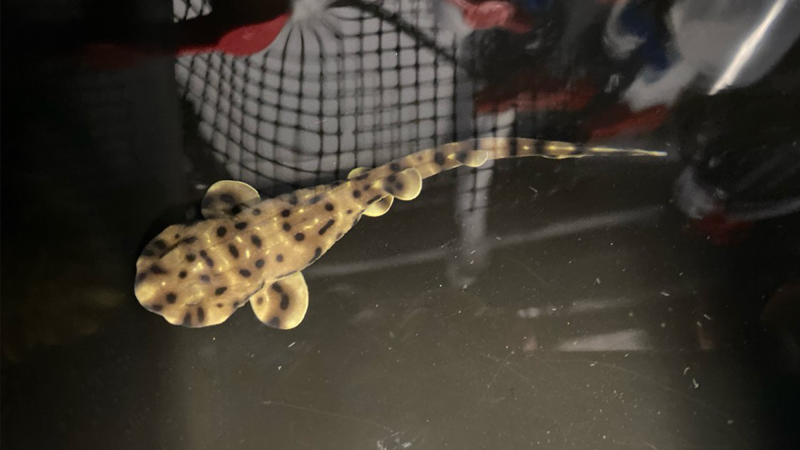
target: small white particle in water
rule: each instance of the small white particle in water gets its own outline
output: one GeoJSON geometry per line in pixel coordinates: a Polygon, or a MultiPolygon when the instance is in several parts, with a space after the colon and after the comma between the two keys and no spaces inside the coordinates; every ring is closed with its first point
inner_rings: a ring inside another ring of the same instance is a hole
{"type": "Polygon", "coordinates": [[[714,320],[711,317],[706,314],[703,314],[703,317],[706,319],[712,321],[710,320],[714,320]]]}
{"type": "Polygon", "coordinates": [[[692,378],[692,382],[695,389],[699,388],[700,384],[697,382],[695,378],[692,378]]]}
{"type": "Polygon", "coordinates": [[[590,364],[590,367],[595,367],[597,363],[598,362],[594,362],[590,364]]]}
{"type": "Polygon", "coordinates": [[[661,291],[660,293],[662,296],[669,297],[670,295],[669,293],[665,291],[661,291]]]}
{"type": "Polygon", "coordinates": [[[660,328],[666,328],[667,324],[666,322],[662,322],[660,326],[662,327],[660,328]]]}
{"type": "Polygon", "coordinates": [[[684,375],[686,375],[690,369],[690,367],[686,367],[683,372],[684,375]]]}
{"type": "Polygon", "coordinates": [[[611,241],[610,246],[613,246],[615,244],[612,242],[611,241]]]}
{"type": "Polygon", "coordinates": [[[597,285],[601,284],[601,281],[599,277],[597,278],[596,279],[596,284],[599,284],[597,285]]]}
{"type": "Polygon", "coordinates": [[[733,419],[729,419],[728,421],[727,419],[727,423],[728,425],[732,425],[734,424],[734,420],[733,419]]]}
{"type": "Polygon", "coordinates": [[[500,241],[503,239],[501,237],[497,236],[496,235],[496,240],[500,241]]]}
{"type": "Polygon", "coordinates": [[[476,250],[474,250],[470,252],[470,256],[471,255],[476,253],[476,250]]]}
{"type": "Polygon", "coordinates": [[[280,371],[282,367],[283,366],[278,366],[278,371],[280,371]]]}
{"type": "Polygon", "coordinates": [[[634,316],[634,312],[632,311],[631,310],[628,314],[629,317],[633,317],[634,316]]]}
{"type": "Polygon", "coordinates": [[[296,341],[294,342],[293,342],[290,344],[289,344],[287,348],[291,348],[294,344],[295,346],[296,341]]]}

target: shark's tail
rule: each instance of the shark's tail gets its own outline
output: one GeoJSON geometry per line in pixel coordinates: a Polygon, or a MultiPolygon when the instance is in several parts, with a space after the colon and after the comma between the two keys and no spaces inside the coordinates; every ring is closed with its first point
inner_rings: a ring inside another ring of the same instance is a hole
{"type": "Polygon", "coordinates": [[[479,138],[470,140],[455,142],[437,148],[425,150],[404,157],[387,166],[413,167],[419,171],[423,179],[453,168],[463,165],[471,167],[479,167],[488,160],[535,156],[553,159],[576,158],[590,156],[641,156],[662,157],[667,156],[665,152],[636,149],[622,149],[598,146],[589,146],[564,142],[522,138],[479,138]]]}

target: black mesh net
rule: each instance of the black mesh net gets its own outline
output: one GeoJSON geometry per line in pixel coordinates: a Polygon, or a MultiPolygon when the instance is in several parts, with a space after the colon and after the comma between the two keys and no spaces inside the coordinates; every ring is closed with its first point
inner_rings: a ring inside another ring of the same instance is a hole
{"type": "MultiPolygon", "coordinates": [[[[217,159],[232,177],[251,184],[268,195],[343,177],[354,167],[381,164],[404,154],[476,134],[471,107],[460,108],[459,91],[470,97],[471,87],[457,77],[454,36],[436,30],[429,4],[423,0],[388,0],[381,3],[352,3],[348,6],[334,5],[321,17],[298,23],[290,21],[272,45],[262,52],[245,57],[234,57],[219,52],[181,57],[176,62],[176,75],[181,94],[194,110],[199,121],[198,132],[202,140],[210,144],[217,159]]],[[[211,8],[205,0],[175,0],[175,20],[183,20],[207,13],[211,8]]]]}

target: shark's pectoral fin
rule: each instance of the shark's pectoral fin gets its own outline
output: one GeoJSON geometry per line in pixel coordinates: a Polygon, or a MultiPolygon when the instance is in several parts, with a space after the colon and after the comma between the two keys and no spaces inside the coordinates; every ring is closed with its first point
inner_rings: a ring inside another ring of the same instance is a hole
{"type": "Polygon", "coordinates": [[[226,180],[213,184],[207,191],[201,203],[201,210],[203,215],[206,219],[215,218],[231,217],[236,215],[242,210],[250,207],[261,201],[260,197],[257,191],[251,186],[243,182],[226,180]]]}
{"type": "Polygon", "coordinates": [[[382,190],[388,194],[405,201],[412,200],[418,196],[421,190],[422,184],[422,178],[420,172],[413,168],[409,168],[392,175],[390,175],[377,182],[378,188],[382,190]]]}
{"type": "Polygon", "coordinates": [[[301,323],[306,313],[308,306],[308,289],[301,271],[264,285],[261,289],[251,296],[250,302],[254,312],[260,321],[271,327],[279,329],[292,329],[301,323]]]}

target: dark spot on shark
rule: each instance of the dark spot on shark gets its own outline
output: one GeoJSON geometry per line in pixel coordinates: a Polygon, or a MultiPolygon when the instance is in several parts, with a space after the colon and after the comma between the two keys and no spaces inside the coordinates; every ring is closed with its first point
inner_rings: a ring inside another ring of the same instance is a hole
{"type": "Polygon", "coordinates": [[[187,326],[191,324],[191,313],[189,312],[187,312],[184,317],[182,324],[185,326],[187,326]]]}
{"type": "Polygon", "coordinates": [[[284,260],[284,256],[282,254],[278,254],[276,257],[276,261],[279,263],[283,262],[284,260]]]}
{"type": "Polygon", "coordinates": [[[256,299],[256,304],[258,305],[262,305],[264,301],[264,298],[265,297],[261,296],[256,299]]]}
{"type": "Polygon", "coordinates": [[[259,208],[255,208],[251,211],[253,216],[259,216],[261,214],[261,210],[259,208]]]}
{"type": "Polygon", "coordinates": [[[177,295],[175,293],[171,292],[166,295],[166,302],[169,304],[173,304],[175,303],[177,299],[177,295]]]}
{"type": "Polygon", "coordinates": [[[326,203],[325,206],[325,210],[330,212],[334,210],[334,205],[331,203],[326,203]]]}
{"type": "Polygon", "coordinates": [[[189,253],[186,256],[186,260],[190,262],[194,262],[196,258],[195,254],[189,253]]]}
{"type": "Polygon", "coordinates": [[[317,259],[319,259],[322,253],[322,249],[319,247],[317,247],[313,256],[309,262],[309,264],[310,264],[314,263],[317,259]]]}
{"type": "Polygon", "coordinates": [[[214,266],[214,262],[212,258],[210,258],[204,250],[201,250],[200,253],[201,258],[203,258],[205,262],[209,267],[213,267],[214,266]]]}
{"type": "Polygon", "coordinates": [[[282,287],[278,282],[274,282],[271,286],[272,287],[270,288],[279,293],[283,292],[283,288],[282,287]]]}
{"type": "Polygon", "coordinates": [[[319,195],[315,195],[309,200],[309,204],[313,205],[317,203],[321,200],[321,196],[319,195]]]}
{"type": "Polygon", "coordinates": [[[269,320],[268,325],[279,329],[281,322],[279,317],[275,316],[276,317],[273,317],[269,320]]]}
{"type": "Polygon", "coordinates": [[[149,249],[145,248],[142,252],[141,255],[147,257],[151,257],[155,255],[154,252],[149,249]]]}
{"type": "Polygon", "coordinates": [[[231,255],[235,258],[239,258],[240,253],[239,252],[238,248],[233,244],[229,244],[228,249],[231,255]]]}
{"type": "Polygon", "coordinates": [[[262,245],[262,241],[259,236],[255,235],[252,235],[251,237],[251,241],[256,247],[260,248],[262,245]]]}
{"type": "Polygon", "coordinates": [[[249,270],[245,269],[241,269],[239,272],[241,276],[247,278],[251,276],[251,272],[249,270]]]}
{"type": "Polygon", "coordinates": [[[224,193],[219,196],[219,198],[225,203],[230,204],[234,204],[236,201],[234,196],[228,193],[224,193]]]}
{"type": "Polygon", "coordinates": [[[200,280],[205,283],[210,283],[210,277],[207,275],[204,274],[199,276],[200,280]]]}
{"type": "Polygon", "coordinates": [[[281,216],[285,218],[286,218],[290,216],[291,212],[289,209],[285,209],[281,211],[281,216]]]}
{"type": "Polygon", "coordinates": [[[291,224],[290,224],[287,222],[285,222],[282,227],[284,231],[288,231],[287,232],[291,230],[291,224]]]}
{"type": "Polygon", "coordinates": [[[246,222],[239,222],[235,224],[235,228],[238,230],[244,230],[248,225],[248,223],[246,222]]]}
{"type": "Polygon", "coordinates": [[[164,240],[159,239],[155,241],[154,240],[153,244],[156,248],[161,250],[165,249],[167,245],[166,244],[164,240]]]}
{"type": "Polygon", "coordinates": [[[262,259],[257,259],[255,263],[255,267],[259,269],[263,268],[265,261],[262,259]]]}
{"type": "Polygon", "coordinates": [[[394,183],[397,179],[398,178],[394,175],[391,175],[387,177],[387,181],[390,183],[394,183]]]}
{"type": "Polygon", "coordinates": [[[199,323],[205,322],[204,321],[205,317],[205,313],[203,307],[198,307],[196,311],[197,319],[199,323]]]}
{"type": "Polygon", "coordinates": [[[217,228],[216,233],[218,237],[223,237],[227,233],[227,229],[223,226],[221,226],[217,228]]]}
{"type": "Polygon", "coordinates": [[[215,292],[214,292],[216,296],[219,296],[226,292],[227,288],[226,286],[224,286],[216,288],[215,292]]]}
{"type": "Polygon", "coordinates": [[[334,219],[329,219],[319,230],[319,235],[323,235],[327,232],[330,227],[334,225],[335,221],[334,219]]]}
{"type": "Polygon", "coordinates": [[[466,162],[468,157],[468,152],[466,151],[460,151],[456,154],[455,158],[458,162],[462,163],[462,164],[466,162]]]}
{"type": "Polygon", "coordinates": [[[143,282],[147,277],[147,272],[140,272],[137,276],[135,281],[135,285],[137,285],[143,282]]]}
{"type": "Polygon", "coordinates": [[[446,159],[444,154],[440,151],[436,151],[434,154],[434,161],[437,165],[442,166],[445,164],[446,159]]]}
{"type": "Polygon", "coordinates": [[[162,275],[167,273],[167,271],[161,267],[155,264],[154,264],[149,269],[151,273],[158,275],[162,275]]]}
{"type": "Polygon", "coordinates": [[[362,194],[360,190],[354,190],[352,194],[354,198],[358,199],[359,198],[360,198],[362,194]]]}
{"type": "Polygon", "coordinates": [[[280,307],[282,310],[286,310],[289,306],[290,302],[290,298],[288,294],[282,292],[281,296],[280,307]]]}
{"type": "Polygon", "coordinates": [[[401,164],[397,162],[394,162],[390,164],[390,169],[395,172],[398,172],[402,170],[402,168],[401,164]]]}
{"type": "Polygon", "coordinates": [[[187,274],[188,273],[184,270],[183,270],[179,272],[178,276],[182,279],[186,278],[187,274]]]}
{"type": "Polygon", "coordinates": [[[197,241],[197,237],[193,236],[189,237],[184,238],[182,242],[186,244],[191,244],[197,241]]]}
{"type": "Polygon", "coordinates": [[[361,181],[366,180],[369,176],[369,172],[365,172],[365,173],[359,175],[355,177],[355,180],[361,181]]]}
{"type": "Polygon", "coordinates": [[[299,242],[304,240],[305,238],[305,237],[304,233],[300,232],[301,233],[296,233],[294,237],[296,241],[298,241],[299,242]]]}
{"type": "Polygon", "coordinates": [[[158,312],[162,310],[163,309],[163,305],[159,304],[153,304],[148,307],[148,308],[153,311],[158,312]]]}
{"type": "Polygon", "coordinates": [[[370,205],[376,202],[382,198],[382,195],[377,195],[368,200],[367,204],[370,205]]]}

